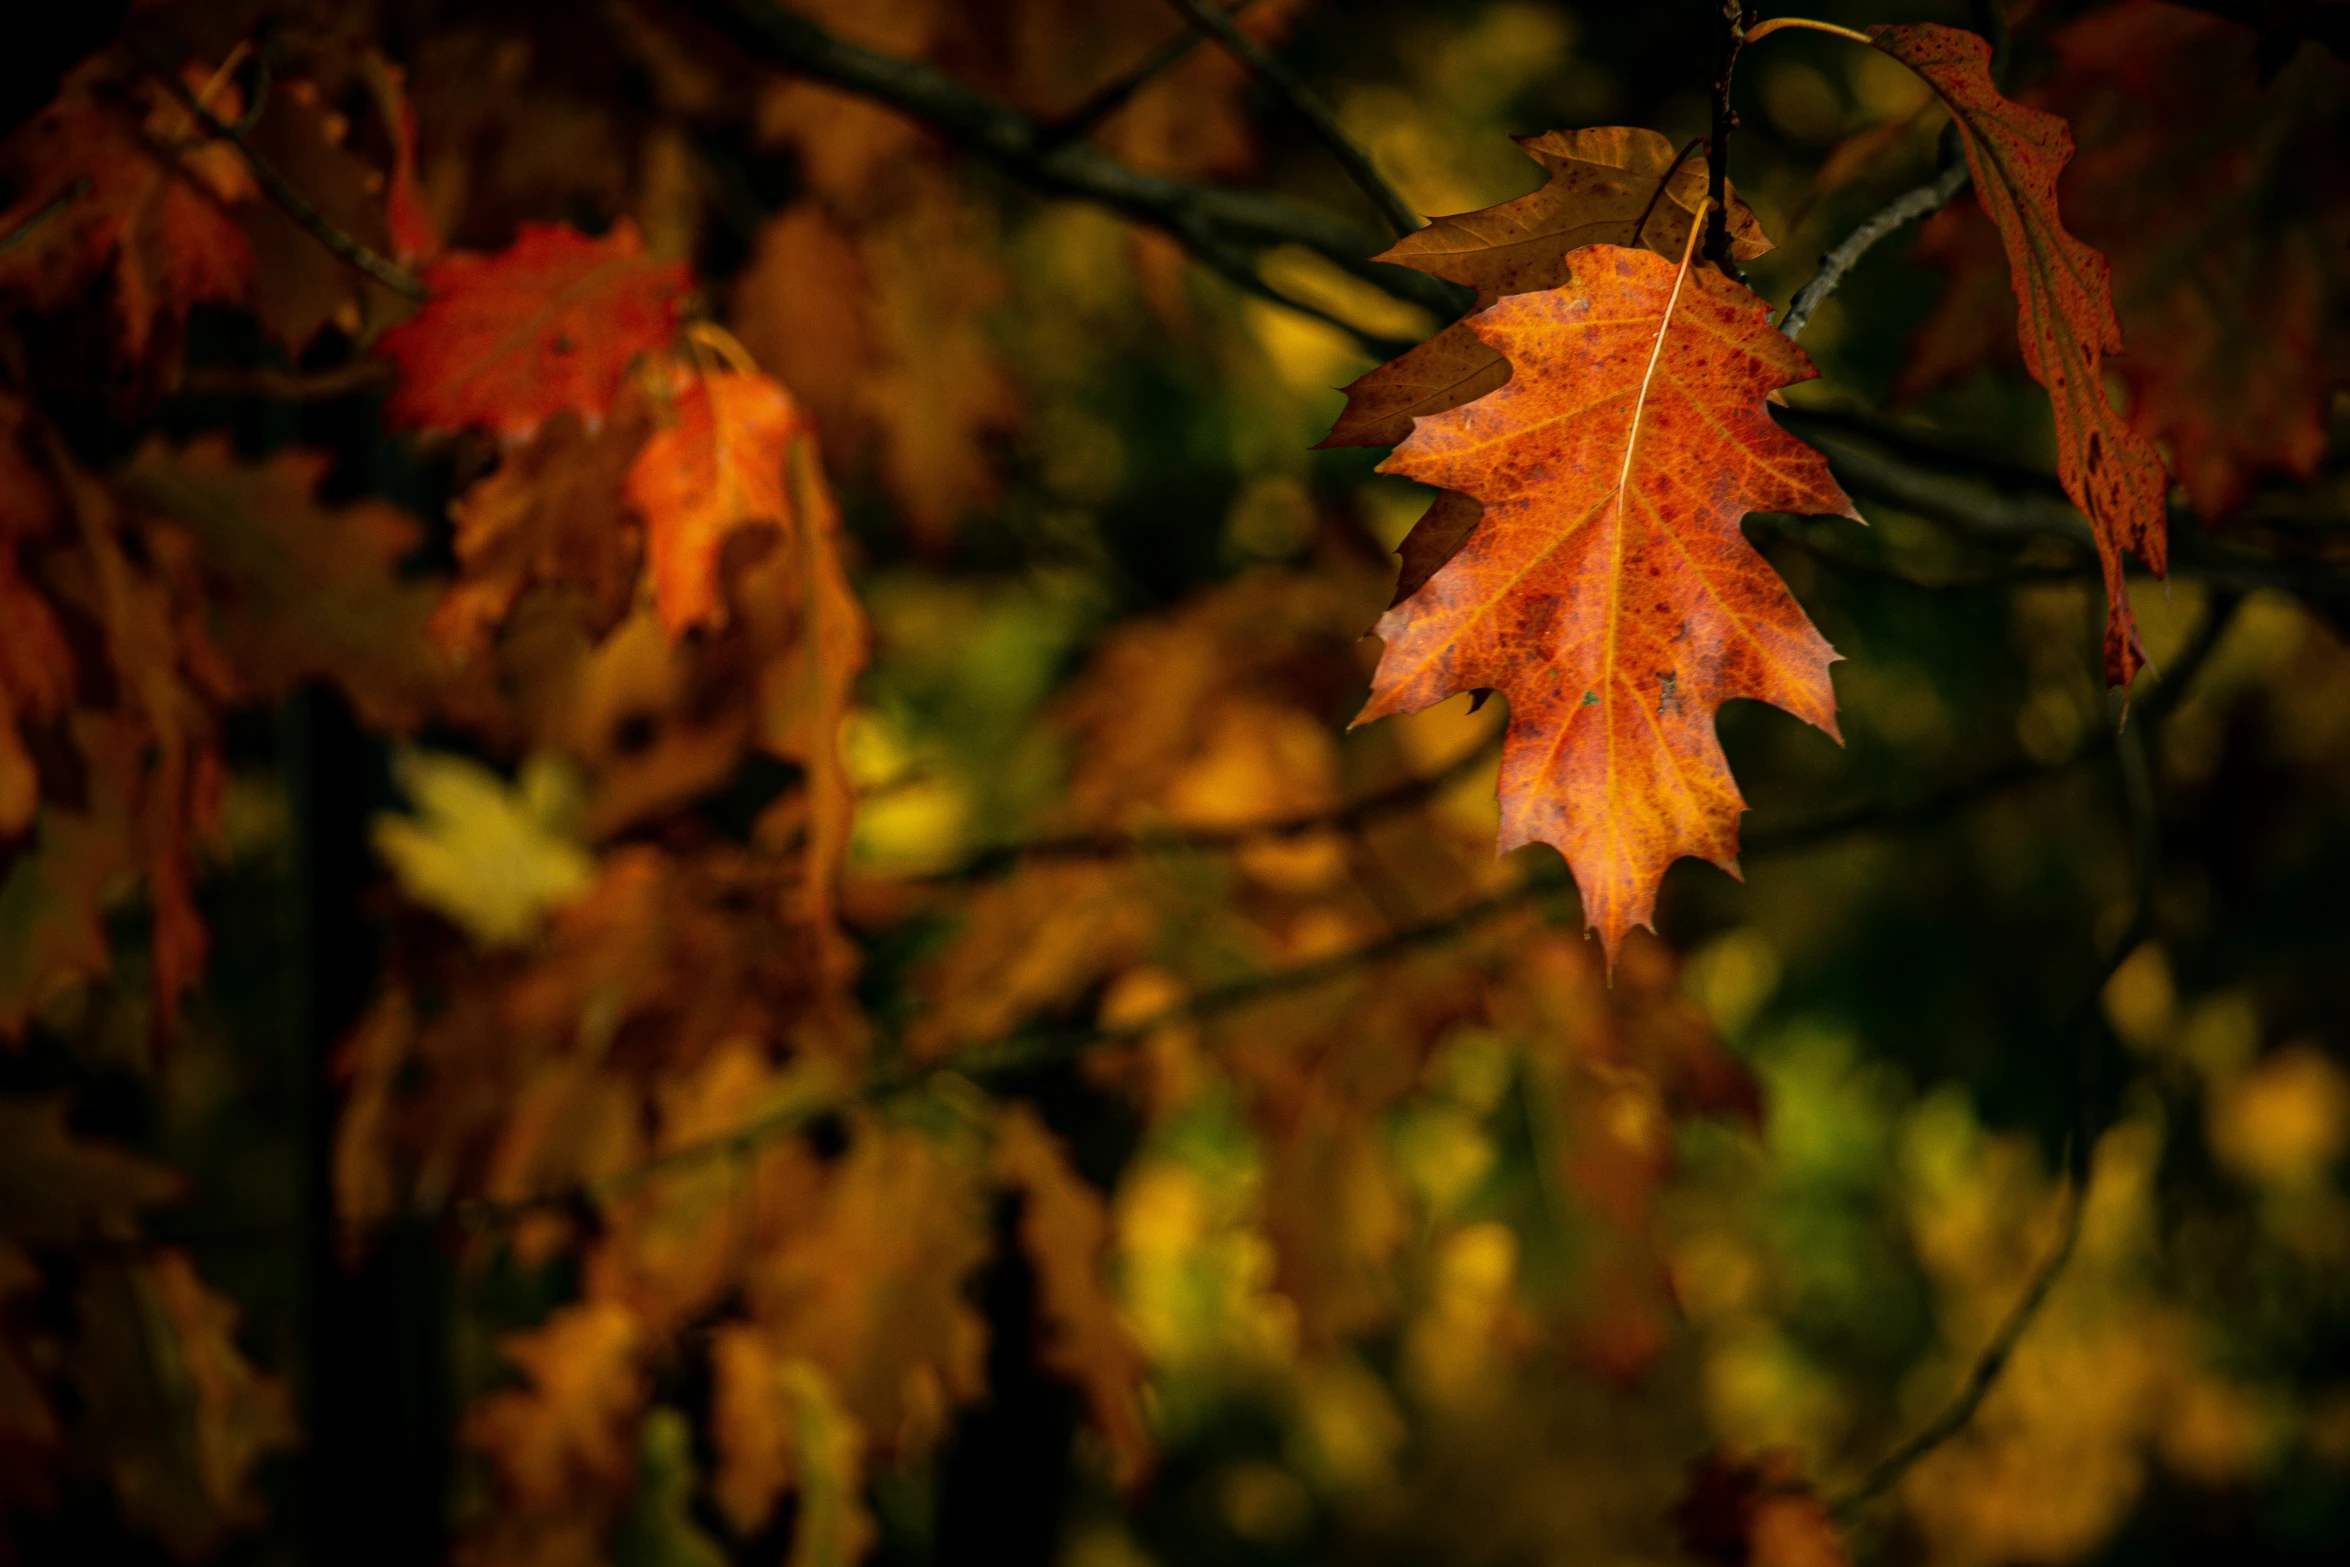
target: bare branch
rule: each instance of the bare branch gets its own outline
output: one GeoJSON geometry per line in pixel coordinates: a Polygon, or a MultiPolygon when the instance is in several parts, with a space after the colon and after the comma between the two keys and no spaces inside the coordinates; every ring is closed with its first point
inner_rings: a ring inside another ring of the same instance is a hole
{"type": "Polygon", "coordinates": [[[1367,154],[1348,136],[1329,107],[1295,72],[1241,28],[1231,14],[1202,0],[1168,0],[1204,33],[1211,34],[1314,131],[1360,190],[1378,208],[1399,237],[1413,232],[1424,224],[1420,214],[1380,175],[1367,154]]]}
{"type": "Polygon", "coordinates": [[[1157,851],[1227,849],[1268,838],[1287,837],[1326,828],[1351,829],[1425,801],[1487,761],[1499,744],[1498,734],[1433,773],[1414,777],[1332,809],[1209,830],[1175,830],[1151,833],[1076,833],[990,847],[961,865],[919,878],[924,881],[957,883],[992,879],[1029,860],[1104,860],[1157,851]]]}
{"type": "Polygon", "coordinates": [[[1829,1502],[1829,1511],[1839,1522],[1847,1522],[1893,1487],[1916,1463],[1969,1425],[2073,1255],[2081,1232],[2086,1190],[2067,1179],[2065,1216],[2056,1245],[2035,1271],[2024,1292],[1975,1361],[1962,1387],[1940,1414],[1872,1466],[1852,1488],[1829,1502]]]}
{"type": "Polygon", "coordinates": [[[1723,42],[1718,71],[1712,89],[1708,176],[1709,194],[1703,253],[1706,260],[1737,277],[1736,265],[1731,256],[1728,217],[1728,171],[1730,134],[1738,122],[1730,97],[1736,62],[1746,40],[1746,29],[1751,20],[1742,0],[1719,0],[1723,42]]]}
{"type": "Polygon", "coordinates": [[[468,1199],[453,1204],[454,1217],[468,1230],[492,1229],[534,1213],[565,1210],[618,1197],[661,1175],[724,1158],[738,1158],[803,1128],[821,1116],[892,1097],[945,1077],[984,1081],[1075,1057],[1096,1048],[1134,1043],[1165,1027],[1224,1014],[1273,997],[1311,989],[1407,953],[1455,939],[1538,898],[1562,893],[1574,884],[1562,865],[1530,874],[1518,887],[1489,895],[1444,915],[1327,957],[1202,992],[1136,1022],[1115,1027],[1034,1029],[957,1052],[949,1064],[908,1067],[877,1073],[860,1088],[825,1100],[795,1106],[748,1123],[731,1134],[685,1145],[598,1181],[515,1199],[468,1199]]]}
{"type": "Polygon", "coordinates": [[[767,0],[698,0],[698,9],[742,48],[772,63],[896,108],[1022,184],[1049,195],[1089,201],[1171,235],[1215,269],[1257,293],[1266,288],[1245,265],[1234,277],[1235,256],[1256,247],[1301,245],[1388,293],[1449,320],[1466,308],[1467,292],[1428,275],[1368,259],[1381,246],[1341,217],[1279,197],[1150,173],[1119,162],[1084,141],[1055,141],[1038,121],[962,85],[926,64],[880,55],[838,39],[812,22],[767,0]]]}
{"type": "MultiPolygon", "coordinates": [[[[1126,75],[1103,86],[1072,111],[1042,127],[1045,146],[1083,137],[1125,106],[1137,93],[1189,57],[1203,39],[1198,29],[1186,29],[1126,75]]],[[[1236,19],[1256,4],[1259,0],[1234,0],[1225,14],[1236,19]]]]}
{"type": "Polygon", "coordinates": [[[271,201],[334,255],[379,284],[411,300],[423,301],[430,293],[418,276],[379,254],[326,219],[315,206],[248,145],[242,127],[228,125],[212,114],[180,77],[149,45],[135,44],[153,78],[174,95],[184,109],[208,136],[228,142],[238,153],[271,201]]]}
{"type": "Polygon", "coordinates": [[[1978,1354],[1958,1392],[1937,1416],[1870,1467],[1853,1487],[1830,1504],[1831,1514],[1844,1522],[1889,1492],[1915,1464],[1969,1426],[2077,1250],[2088,1196],[2094,1146],[2101,1129],[2099,1069],[2105,1030],[2098,1010],[2102,994],[2124,961],[2153,933],[2159,870],[2159,840],[2145,745],[2147,728],[2174,709],[2235,616],[2239,599],[2226,594],[2214,600],[2193,643],[2174,664],[2173,676],[2161,684],[2138,724],[2117,723],[2112,744],[2119,778],[2122,812],[2133,864],[2133,914],[2069,1019],[2069,1030],[2080,1038],[2073,1118],[2065,1159],[2065,1216],[2056,1242],[1997,1331],[1978,1354]]]}
{"type": "Polygon", "coordinates": [[[1900,227],[1929,215],[1944,206],[1969,182],[1968,166],[1961,160],[1944,169],[1937,177],[1896,197],[1862,223],[1822,257],[1815,276],[1792,298],[1779,328],[1790,339],[1798,339],[1812,314],[1839,286],[1851,269],[1876,243],[1900,227]]]}
{"type": "Polygon", "coordinates": [[[4,256],[26,242],[42,228],[59,216],[76,201],[89,192],[92,184],[86,175],[76,179],[47,203],[23,219],[16,227],[0,237],[0,256],[4,256]]]}
{"type": "MultiPolygon", "coordinates": [[[[2079,553],[2084,573],[2092,569],[2095,537],[2052,476],[1952,448],[1929,436],[1865,417],[1825,409],[1774,408],[1774,418],[1826,454],[1838,479],[1858,500],[1878,500],[1982,541],[2017,543],[2036,538],[2061,541],[2079,553]]],[[[2211,538],[2189,506],[2173,505],[2169,518],[2171,572],[2235,591],[2269,588],[2291,594],[2337,627],[2350,628],[2350,577],[2329,562],[2282,562],[2211,538]]]]}

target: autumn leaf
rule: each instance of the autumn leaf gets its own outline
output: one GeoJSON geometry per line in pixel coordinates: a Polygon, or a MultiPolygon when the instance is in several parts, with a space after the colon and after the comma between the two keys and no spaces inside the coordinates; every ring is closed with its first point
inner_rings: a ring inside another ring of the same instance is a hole
{"type": "MultiPolygon", "coordinates": [[[[2326,452],[2329,393],[2350,381],[2350,178],[2338,150],[2350,133],[2350,67],[2320,48],[2301,50],[2270,83],[2259,66],[2262,37],[2252,29],[2157,0],[2128,0],[2074,20],[2048,39],[2055,70],[2023,95],[2028,104],[2063,116],[2080,145],[2060,184],[2069,223],[2112,261],[2114,299],[2130,348],[2113,366],[2131,391],[2131,425],[2170,445],[2177,480],[2207,519],[2237,510],[2266,472],[2309,479],[2326,452]]],[[[1969,206],[1939,215],[1918,248],[1951,274],[1942,306],[1921,332],[1903,387],[1916,391],[2014,350],[2000,318],[2012,310],[2005,260],[1990,226],[1969,206]]]]}
{"type": "Polygon", "coordinates": [[[262,1457],[291,1445],[296,1435],[286,1385],[252,1366],[235,1342],[236,1306],[201,1282],[183,1253],[167,1250],[137,1261],[87,1268],[79,1280],[80,1337],[73,1358],[78,1427],[99,1455],[127,1518],[187,1561],[210,1555],[227,1533],[264,1515],[252,1478],[262,1457]]]}
{"type": "Polygon", "coordinates": [[[1083,1389],[1094,1419],[1111,1446],[1117,1483],[1123,1488],[1138,1483],[1152,1462],[1153,1444],[1142,1414],[1141,1397],[1147,1369],[1141,1350],[1120,1315],[1106,1272],[1110,1225],[1104,1200],[1069,1166],[1066,1152],[1031,1110],[1016,1106],[999,1124],[993,1162],[998,1179],[1024,1196],[1019,1236],[1037,1271],[1044,1334],[1043,1359],[1083,1389]]]}
{"type": "MultiPolygon", "coordinates": [[[[426,633],[436,596],[431,583],[407,579],[401,568],[421,533],[414,519],[377,498],[325,505],[316,497],[328,460],[314,452],[282,451],[261,464],[238,461],[223,438],[209,438],[176,450],[157,442],[147,447],[120,479],[122,493],[148,516],[186,529],[199,545],[197,569],[209,588],[209,624],[247,696],[280,696],[312,677],[332,680],[370,724],[393,731],[410,729],[455,696],[452,663],[426,633]]],[[[453,704],[476,714],[486,706],[477,700],[453,704]]]]}
{"type": "Polygon", "coordinates": [[[373,48],[361,53],[357,71],[377,103],[390,145],[390,165],[384,188],[385,219],[394,258],[406,264],[434,258],[441,251],[441,235],[421,188],[416,165],[417,126],[415,113],[406,93],[404,71],[373,48]]]}
{"type": "MultiPolygon", "coordinates": [[[[1643,128],[1612,127],[1555,131],[1517,141],[1550,175],[1544,187],[1524,197],[1470,213],[1438,218],[1376,257],[1475,289],[1480,310],[1507,296],[1560,287],[1570,276],[1568,257],[1576,250],[1594,243],[1646,248],[1671,259],[1679,256],[1707,187],[1707,160],[1698,152],[1681,159],[1663,135],[1643,128]]],[[[1461,321],[1347,387],[1348,405],[1322,444],[1326,447],[1395,445],[1410,433],[1413,418],[1441,412],[1481,397],[1508,378],[1508,364],[1461,321]]],[[[1749,260],[1772,247],[1743,203],[1733,206],[1733,255],[1749,260]]]]}
{"type": "MultiPolygon", "coordinates": [[[[103,55],[76,68],[52,104],[0,146],[0,179],[18,195],[0,215],[0,296],[14,295],[39,310],[60,309],[100,275],[110,280],[123,357],[143,359],[158,327],[180,324],[195,303],[238,301],[250,286],[255,259],[232,210],[258,195],[251,177],[231,146],[204,140],[188,113],[160,87],[129,78],[116,58],[103,55]]],[[[220,87],[208,101],[214,112],[234,117],[239,108],[234,87],[220,87]]],[[[182,79],[200,94],[208,88],[210,72],[191,64],[182,79]]]]}
{"type": "Polygon", "coordinates": [[[593,420],[608,412],[636,356],[666,347],[675,336],[689,279],[686,267],[650,257],[634,224],[623,220],[601,239],[590,239],[563,225],[523,224],[513,245],[493,255],[451,252],[423,274],[432,296],[416,315],[385,333],[377,347],[401,374],[385,412],[394,423],[431,430],[481,426],[513,439],[527,438],[542,421],[565,408],[593,420]]]}
{"type": "Polygon", "coordinates": [[[582,590],[588,602],[588,630],[597,636],[609,631],[627,609],[642,558],[641,527],[626,503],[623,487],[630,466],[650,433],[649,416],[638,398],[623,395],[607,418],[593,426],[571,410],[558,411],[526,443],[508,450],[497,470],[469,487],[450,509],[460,573],[431,618],[434,639],[463,656],[480,653],[524,591],[537,584],[566,585],[582,590]]]}
{"type": "MultiPolygon", "coordinates": [[[[275,82],[246,137],[249,145],[337,229],[378,252],[391,248],[385,204],[378,192],[384,175],[349,147],[347,125],[317,80],[296,77],[275,82]]],[[[365,304],[388,305],[392,297],[332,252],[274,202],[256,202],[247,206],[242,217],[257,262],[252,304],[258,321],[293,356],[298,356],[330,322],[357,337],[365,304]]]]}
{"type": "Polygon", "coordinates": [[[14,543],[0,534],[0,839],[23,831],[39,806],[39,780],[24,735],[29,726],[46,722],[62,713],[72,698],[72,657],[53,609],[22,575],[14,543]]]}
{"type": "Polygon", "coordinates": [[[1658,881],[1675,858],[1693,854],[1735,872],[1737,816],[1744,808],[1713,730],[1714,709],[1732,696],[1766,699],[1835,734],[1830,649],[1738,526],[1750,510],[1854,516],[1821,457],[1769,421],[1765,395],[1814,373],[1803,354],[1770,329],[1765,303],[1715,272],[1624,247],[1596,246],[1574,253],[1565,287],[1507,299],[1470,320],[1473,332],[1514,366],[1510,382],[1470,407],[1423,418],[1382,469],[1471,495],[1485,518],[1458,555],[1375,628],[1387,645],[1360,721],[1423,709],[1459,691],[1490,687],[1511,698],[1501,777],[1501,848],[1546,840],[1566,856],[1582,891],[1586,916],[1612,958],[1629,927],[1650,922],[1658,881]]]}
{"type": "Polygon", "coordinates": [[[738,529],[764,523],[790,532],[794,518],[786,487],[787,446],[805,434],[798,410],[782,387],[764,375],[722,369],[689,379],[675,402],[675,422],[651,435],[628,471],[625,492],[646,523],[655,600],[665,627],[675,636],[692,626],[721,624],[727,615],[719,583],[719,554],[727,538],[738,529]]]}
{"type": "Polygon", "coordinates": [[[711,1353],[715,1392],[714,1426],[720,1461],[714,1487],[718,1503],[739,1530],[753,1533],[765,1522],[786,1489],[798,1492],[790,1567],[849,1567],[863,1556],[876,1531],[862,1501],[863,1434],[819,1369],[804,1360],[779,1357],[757,1332],[740,1325],[728,1325],[715,1334],[711,1353]]]}
{"type": "Polygon", "coordinates": [[[536,935],[548,913],[579,898],[594,880],[595,861],[566,829],[574,825],[579,807],[577,783],[557,757],[535,757],[512,786],[485,767],[457,754],[410,749],[396,755],[393,774],[419,814],[382,813],[373,822],[373,842],[412,899],[447,916],[486,946],[519,945],[536,935]]]}
{"type": "Polygon", "coordinates": [[[69,1246],[92,1239],[120,1240],[134,1233],[139,1213],[182,1192],[184,1181],[163,1167],[123,1149],[76,1135],[69,1126],[66,1101],[58,1097],[0,1099],[0,1205],[0,1237],[34,1246],[69,1246]]]}
{"type": "Polygon", "coordinates": [[[611,1302],[586,1302],[560,1308],[539,1327],[506,1337],[500,1349],[526,1375],[527,1385],[493,1396],[477,1407],[467,1424],[467,1441],[489,1454],[516,1501],[534,1511],[562,1506],[576,1481],[604,1489],[626,1480],[632,1472],[635,1418],[646,1391],[637,1363],[641,1348],[639,1330],[627,1310],[611,1302]]]}
{"type": "Polygon", "coordinates": [[[734,287],[734,319],[745,343],[790,386],[823,431],[828,458],[846,475],[875,478],[901,506],[916,538],[932,546],[946,542],[957,522],[992,498],[998,488],[993,445],[1017,423],[1018,400],[989,335],[989,318],[1009,292],[988,231],[956,183],[942,173],[913,165],[895,169],[883,187],[893,199],[865,201],[846,214],[809,202],[787,209],[762,230],[751,267],[734,287]]]}
{"type": "Polygon", "coordinates": [[[33,822],[31,842],[15,853],[0,883],[0,1041],[18,1037],[41,1007],[66,986],[108,973],[112,963],[103,916],[120,880],[133,872],[139,862],[129,785],[137,763],[138,741],[130,723],[89,713],[75,723],[77,747],[92,762],[89,797],[75,806],[54,802],[43,805],[33,822]]]}
{"type": "Polygon", "coordinates": [[[2060,118],[2003,97],[1989,76],[1990,44],[1971,33],[1933,23],[1872,28],[1875,46],[1922,75],[1944,101],[1961,129],[1976,196],[2001,232],[2017,297],[2019,337],[2026,369],[2049,390],[2056,428],[2058,477],[2094,529],[2108,600],[2103,662],[2109,684],[2127,688],[2144,658],[2127,597],[2124,554],[2134,554],[2158,576],[2166,569],[2166,474],[2158,448],[2119,414],[2104,388],[2103,360],[2124,347],[2105,258],[2063,229],[2058,212],[2057,181],[2074,148],[2071,132],[2060,118]]]}

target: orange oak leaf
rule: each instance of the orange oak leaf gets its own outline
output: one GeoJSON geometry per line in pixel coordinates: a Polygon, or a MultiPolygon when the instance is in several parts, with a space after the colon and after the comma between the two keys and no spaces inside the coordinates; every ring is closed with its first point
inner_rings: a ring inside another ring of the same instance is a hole
{"type": "Polygon", "coordinates": [[[1874,45],[1920,74],[1943,100],[1960,128],[1977,197],[2000,231],[2017,297],[2020,344],[2027,370],[2048,389],[2056,423],[2058,479],[2094,529],[2110,607],[2103,644],[2108,682],[2126,688],[2144,657],[2127,600],[2124,553],[2134,554],[2159,576],[2166,569],[2166,475],[2159,449],[2117,411],[2104,388],[2103,359],[2124,347],[2105,258],[2061,226],[2056,184],[2074,149],[2071,131],[2059,117],[2006,99],[1989,77],[1990,44],[1973,34],[1934,23],[1872,28],[1874,45]]]}
{"type": "Polygon", "coordinates": [[[1735,874],[1736,819],[1744,807],[1714,733],[1713,712],[1733,696],[1767,700],[1835,735],[1830,649],[1738,525],[1756,510],[1856,516],[1821,456],[1779,429],[1764,411],[1767,393],[1815,374],[1802,352],[1770,329],[1765,302],[1717,273],[1621,246],[1595,246],[1572,254],[1564,287],[1506,299],[1469,320],[1472,331],[1513,365],[1510,382],[1468,407],[1423,418],[1382,469],[1465,493],[1484,506],[1484,520],[1455,557],[1374,628],[1387,644],[1360,721],[1426,708],[1460,691],[1493,687],[1511,699],[1500,782],[1502,850],[1541,840],[1558,847],[1576,874],[1587,916],[1612,958],[1631,925],[1649,923],[1661,875],[1681,855],[1700,856],[1735,874]]]}
{"type": "Polygon", "coordinates": [[[741,528],[765,522],[789,531],[794,523],[785,474],[790,445],[809,436],[796,405],[780,385],[762,374],[718,370],[692,379],[676,400],[676,423],[650,436],[626,475],[626,495],[645,520],[656,607],[672,636],[696,625],[717,625],[726,617],[719,581],[719,553],[729,535],[741,528]]]}
{"type": "MultiPolygon", "coordinates": [[[[1657,132],[1639,128],[1608,127],[1550,132],[1516,140],[1551,176],[1542,188],[1524,197],[1473,212],[1437,218],[1374,259],[1402,265],[1475,289],[1479,309],[1510,295],[1559,287],[1568,277],[1567,257],[1582,246],[1606,244],[1649,248],[1666,257],[1678,257],[1707,188],[1707,163],[1701,153],[1678,159],[1673,144],[1657,132]]],[[[1453,323],[1401,357],[1368,373],[1347,388],[1348,405],[1321,446],[1391,446],[1409,434],[1413,417],[1462,406],[1507,380],[1509,366],[1463,323],[1453,323]]],[[[1732,209],[1733,254],[1749,260],[1773,248],[1748,209],[1737,203],[1732,209]]]]}
{"type": "MultiPolygon", "coordinates": [[[[17,198],[0,216],[0,296],[14,294],[38,309],[58,308],[102,274],[110,279],[122,353],[133,360],[143,357],[158,326],[176,326],[194,304],[242,299],[252,279],[254,256],[231,211],[258,192],[233,148],[201,139],[187,113],[157,86],[125,79],[119,62],[103,56],[78,67],[49,107],[0,146],[0,180],[17,198]]],[[[222,87],[206,100],[214,113],[236,117],[235,88],[222,87]]],[[[209,72],[191,65],[184,79],[201,94],[209,72]]]]}
{"type": "Polygon", "coordinates": [[[483,426],[512,439],[527,438],[544,419],[565,408],[594,420],[609,410],[636,356],[671,343],[690,281],[686,267],[650,257],[635,226],[624,219],[601,239],[590,239],[563,225],[523,225],[513,246],[494,255],[450,253],[423,274],[432,296],[417,314],[384,334],[378,349],[401,373],[385,411],[398,424],[433,430],[483,426]]]}

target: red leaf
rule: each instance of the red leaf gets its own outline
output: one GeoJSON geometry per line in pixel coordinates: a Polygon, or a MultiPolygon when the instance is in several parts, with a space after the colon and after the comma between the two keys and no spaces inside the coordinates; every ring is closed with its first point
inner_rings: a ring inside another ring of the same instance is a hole
{"type": "MultiPolygon", "coordinates": [[[[46,111],[0,146],[0,181],[19,193],[0,218],[0,294],[16,294],[38,309],[55,309],[73,300],[100,274],[111,277],[124,355],[142,358],[158,325],[177,325],[194,303],[242,299],[255,266],[250,247],[228,208],[252,198],[256,187],[234,151],[223,143],[202,141],[184,110],[151,85],[123,83],[114,62],[101,57],[78,68],[46,111]]],[[[235,114],[233,89],[211,98],[213,112],[235,114]]],[[[185,79],[201,91],[209,73],[191,65],[185,79]]]]}
{"type": "Polygon", "coordinates": [[[2104,257],[2061,227],[2056,182],[2073,152],[2072,134],[2062,119],[2003,97],[1989,76],[1990,45],[1974,34],[1932,23],[1872,28],[1875,46],[1921,74],[1948,105],[1962,132],[1977,198],[1999,229],[2016,289],[2020,344],[2027,370],[2048,389],[2056,423],[2058,479],[2094,529],[2109,601],[2103,658],[2110,683],[2126,687],[2144,658],[2126,595],[2124,551],[2135,554],[2159,576],[2165,570],[2167,478],[2160,453],[2148,437],[2130,427],[2108,398],[2103,381],[2103,356],[2121,353],[2123,342],[2104,257]]]}
{"type": "Polygon", "coordinates": [[[446,429],[482,426],[514,439],[527,438],[545,418],[567,408],[595,420],[609,409],[636,357],[671,343],[690,281],[686,267],[649,257],[634,225],[623,219],[606,237],[591,240],[561,225],[524,225],[514,245],[494,255],[452,253],[424,273],[432,297],[415,316],[384,334],[378,349],[398,367],[401,377],[385,409],[389,419],[412,427],[446,429]]]}

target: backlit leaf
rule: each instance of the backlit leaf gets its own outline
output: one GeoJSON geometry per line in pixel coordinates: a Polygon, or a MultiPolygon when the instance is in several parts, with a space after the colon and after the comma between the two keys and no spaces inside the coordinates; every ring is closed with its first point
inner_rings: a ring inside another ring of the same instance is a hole
{"type": "Polygon", "coordinates": [[[493,255],[451,252],[425,271],[432,296],[416,315],[385,333],[377,347],[401,372],[385,414],[399,424],[428,429],[487,428],[513,439],[525,438],[553,413],[567,409],[593,420],[608,412],[636,356],[666,347],[674,338],[689,280],[685,266],[651,258],[634,226],[624,220],[598,240],[561,225],[523,224],[513,245],[493,255]]]}
{"type": "Polygon", "coordinates": [[[394,759],[395,777],[419,814],[379,814],[373,825],[373,841],[411,898],[448,916],[486,946],[520,944],[536,934],[548,913],[582,896],[595,877],[594,859],[564,829],[578,814],[577,788],[558,759],[542,756],[526,766],[518,783],[510,786],[481,764],[454,754],[407,749],[394,759]]]}
{"type": "Polygon", "coordinates": [[[1472,319],[1472,330],[1514,366],[1510,383],[1468,408],[1424,418],[1383,469],[1465,493],[1484,505],[1484,519],[1457,556],[1375,628],[1387,644],[1362,719],[1420,710],[1460,691],[1492,687],[1511,699],[1501,778],[1501,848],[1549,841],[1574,868],[1587,918],[1612,956],[1630,926],[1650,922],[1658,881],[1675,858],[1694,854],[1734,872],[1740,798],[1713,730],[1713,711],[1732,696],[1765,699],[1834,734],[1834,700],[1826,669],[1835,656],[1738,526],[1750,510],[1854,515],[1822,458],[1768,420],[1765,395],[1813,373],[1803,354],[1771,331],[1764,302],[1707,268],[1678,267],[1652,252],[1597,245],[1574,254],[1564,288],[1507,299],[1472,319]]]}
{"type": "Polygon", "coordinates": [[[626,495],[645,520],[655,599],[664,624],[674,636],[692,626],[721,624],[727,614],[719,583],[719,554],[728,537],[738,529],[764,523],[791,532],[795,520],[786,485],[787,447],[805,432],[799,412],[783,388],[765,376],[728,370],[711,372],[689,380],[676,400],[675,423],[651,435],[627,473],[626,495]]]}

